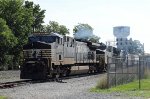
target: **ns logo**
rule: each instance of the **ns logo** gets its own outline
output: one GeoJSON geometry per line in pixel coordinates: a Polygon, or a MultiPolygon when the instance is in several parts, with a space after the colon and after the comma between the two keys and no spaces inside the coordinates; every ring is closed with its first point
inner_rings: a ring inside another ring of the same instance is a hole
{"type": "Polygon", "coordinates": [[[39,51],[35,50],[32,51],[32,56],[33,58],[37,58],[39,51]]]}

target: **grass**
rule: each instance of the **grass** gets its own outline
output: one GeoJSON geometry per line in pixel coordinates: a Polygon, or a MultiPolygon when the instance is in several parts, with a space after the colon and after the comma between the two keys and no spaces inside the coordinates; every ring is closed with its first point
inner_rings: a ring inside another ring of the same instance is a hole
{"type": "Polygon", "coordinates": [[[0,96],[0,99],[8,99],[4,96],[0,96]]]}
{"type": "Polygon", "coordinates": [[[141,89],[139,89],[139,82],[137,81],[132,82],[127,84],[121,85],[107,89],[101,89],[97,87],[93,88],[90,90],[91,92],[106,93],[112,93],[117,92],[127,95],[132,96],[136,96],[150,98],[150,79],[144,79],[142,80],[141,81],[141,89]]]}

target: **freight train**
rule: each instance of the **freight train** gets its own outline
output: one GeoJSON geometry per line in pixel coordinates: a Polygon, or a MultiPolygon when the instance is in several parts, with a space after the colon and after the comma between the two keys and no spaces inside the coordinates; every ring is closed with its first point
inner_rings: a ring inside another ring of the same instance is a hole
{"type": "Polygon", "coordinates": [[[111,47],[107,47],[102,43],[93,43],[85,40],[77,39],[67,36],[63,36],[56,33],[46,34],[41,33],[43,34],[37,33],[39,34],[33,34],[33,35],[29,37],[29,42],[25,45],[23,47],[23,53],[24,59],[23,64],[21,67],[21,71],[20,78],[23,79],[45,79],[50,77],[54,77],[62,75],[63,76],[68,76],[73,74],[88,73],[93,73],[97,72],[106,71],[107,67],[107,57],[110,57],[115,54],[112,52],[111,47]]]}

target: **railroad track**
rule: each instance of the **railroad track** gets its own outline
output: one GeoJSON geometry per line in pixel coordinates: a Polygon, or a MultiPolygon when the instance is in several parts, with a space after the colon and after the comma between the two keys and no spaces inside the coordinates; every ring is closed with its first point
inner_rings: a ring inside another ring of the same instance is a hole
{"type": "Polygon", "coordinates": [[[24,85],[31,82],[31,80],[18,80],[20,81],[16,81],[10,82],[0,83],[0,89],[11,88],[19,86],[24,85]]]}
{"type": "MultiPolygon", "coordinates": [[[[22,86],[28,84],[39,83],[48,82],[57,81],[51,78],[50,79],[42,80],[22,80],[10,82],[0,83],[0,89],[14,88],[15,87],[22,86]]],[[[83,74],[73,75],[66,77],[62,77],[61,80],[64,80],[76,78],[89,76],[96,75],[100,74],[99,73],[96,73],[92,74],[83,74]]]]}
{"type": "Polygon", "coordinates": [[[99,73],[87,74],[88,73],[83,74],[71,75],[67,77],[63,77],[62,79],[69,79],[82,77],[90,76],[102,74],[105,74],[105,72],[103,73],[99,73]]]}
{"type": "Polygon", "coordinates": [[[22,86],[28,84],[40,83],[52,81],[51,79],[48,79],[44,80],[22,80],[10,82],[0,83],[0,89],[12,88],[15,87],[22,86]]]}

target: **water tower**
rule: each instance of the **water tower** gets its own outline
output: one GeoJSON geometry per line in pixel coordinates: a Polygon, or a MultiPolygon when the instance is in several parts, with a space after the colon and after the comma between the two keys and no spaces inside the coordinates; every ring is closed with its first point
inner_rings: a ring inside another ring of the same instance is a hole
{"type": "Polygon", "coordinates": [[[116,38],[127,38],[130,34],[130,27],[128,26],[115,26],[117,27],[113,27],[113,33],[116,38]]]}
{"type": "Polygon", "coordinates": [[[127,38],[130,34],[130,27],[128,26],[115,26],[117,27],[113,27],[113,33],[116,38],[116,42],[117,48],[118,48],[125,51],[127,55],[128,52],[128,49],[131,45],[130,39],[129,41],[127,38]]]}

